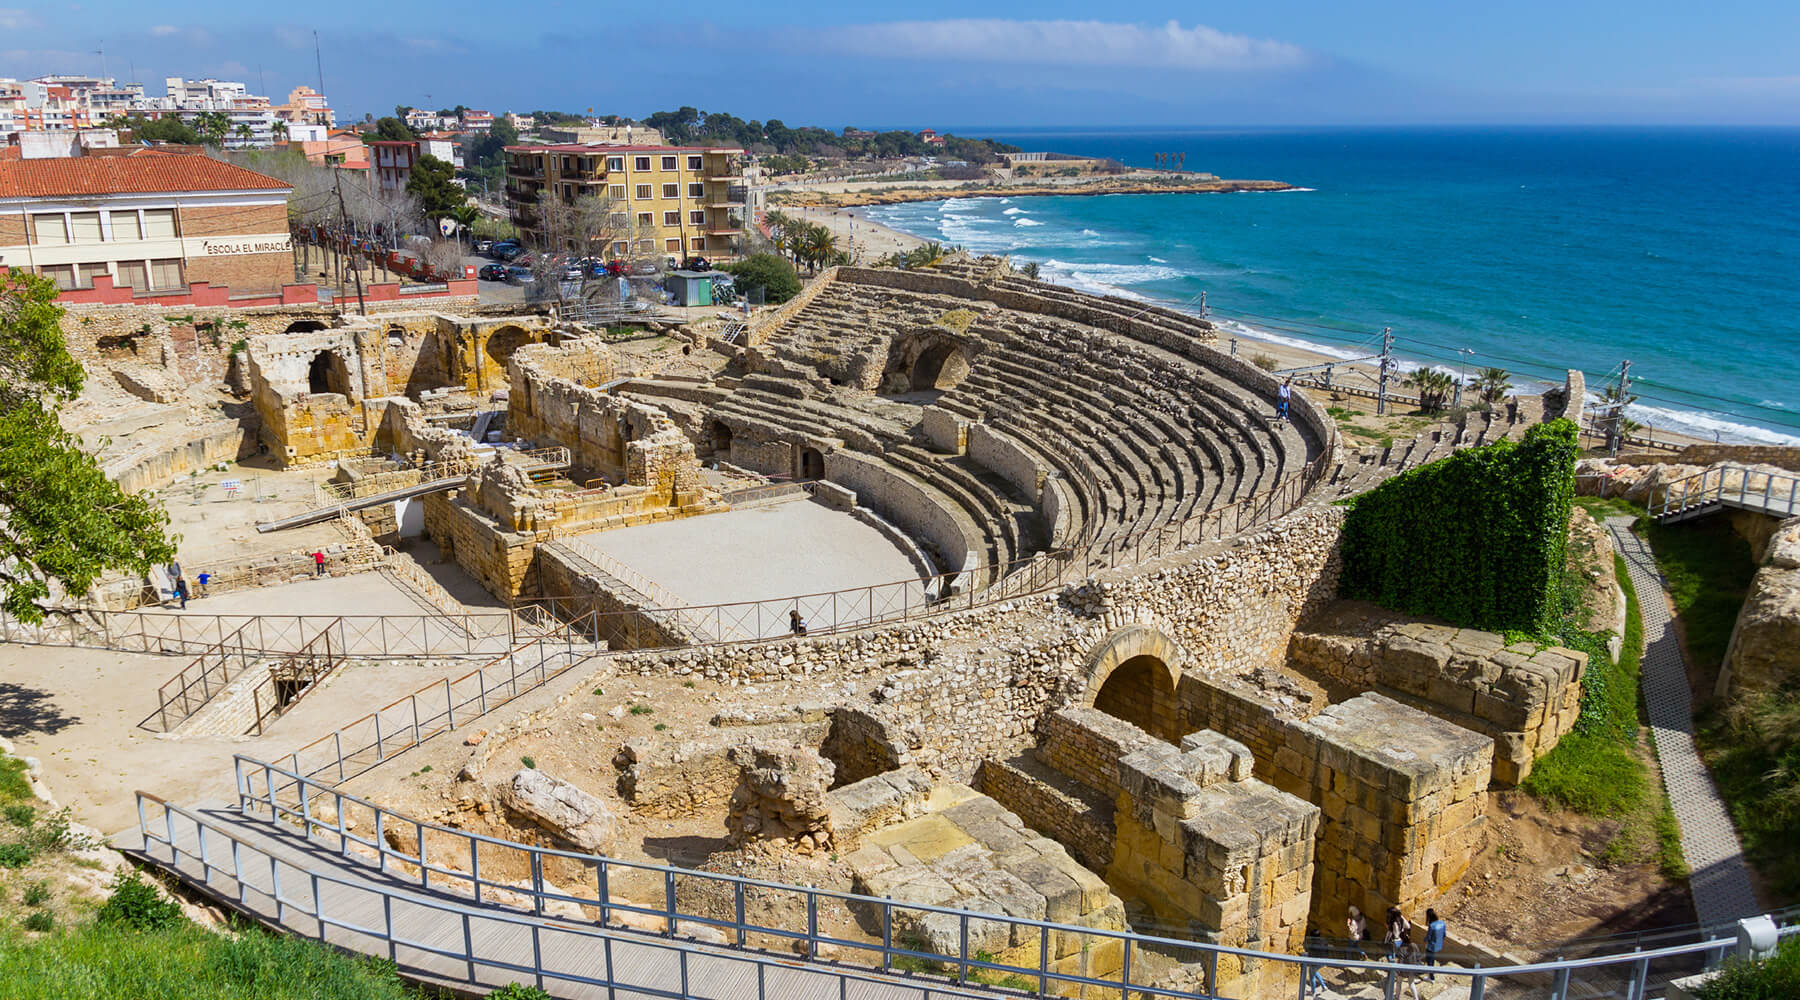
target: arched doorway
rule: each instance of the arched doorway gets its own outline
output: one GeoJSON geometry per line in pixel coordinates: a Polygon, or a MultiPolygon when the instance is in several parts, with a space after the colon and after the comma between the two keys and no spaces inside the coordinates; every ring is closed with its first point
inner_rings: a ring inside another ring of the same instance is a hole
{"type": "Polygon", "coordinates": [[[1179,663],[1183,656],[1181,648],[1168,636],[1157,629],[1131,625],[1112,634],[1090,657],[1086,702],[1101,711],[1128,722],[1156,737],[1177,743],[1183,734],[1183,712],[1178,699],[1179,663]]]}
{"type": "Polygon", "coordinates": [[[315,394],[335,393],[350,398],[352,394],[351,378],[344,360],[335,351],[320,351],[314,356],[309,365],[308,379],[309,391],[315,394]]]}
{"type": "Polygon", "coordinates": [[[824,466],[822,454],[819,450],[812,448],[804,448],[801,453],[801,478],[805,480],[815,480],[824,478],[824,466]]]}
{"type": "Polygon", "coordinates": [[[967,377],[970,367],[966,356],[958,345],[950,343],[940,343],[925,350],[914,362],[910,375],[910,386],[913,391],[946,390],[953,388],[967,377]]]}
{"type": "Polygon", "coordinates": [[[312,332],[325,329],[325,323],[314,320],[299,320],[289,324],[283,332],[289,334],[312,332]]]}
{"type": "Polygon", "coordinates": [[[722,421],[714,420],[709,428],[708,438],[712,455],[717,459],[729,460],[733,438],[733,433],[730,427],[722,421]]]}
{"type": "Polygon", "coordinates": [[[492,334],[486,342],[485,351],[495,365],[504,370],[513,354],[521,347],[532,341],[531,335],[518,326],[506,326],[492,334]]]}

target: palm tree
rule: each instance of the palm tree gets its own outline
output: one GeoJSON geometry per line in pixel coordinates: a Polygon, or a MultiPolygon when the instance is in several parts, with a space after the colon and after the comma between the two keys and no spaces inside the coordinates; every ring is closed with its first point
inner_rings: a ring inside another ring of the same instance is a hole
{"type": "Polygon", "coordinates": [[[461,246],[461,234],[465,231],[472,231],[472,227],[480,217],[480,210],[472,204],[465,203],[450,210],[447,216],[458,224],[458,242],[461,246]]]}
{"type": "Polygon", "coordinates": [[[810,270],[816,270],[820,266],[827,263],[836,251],[836,237],[825,225],[811,224],[805,232],[802,239],[810,270]]]}
{"type": "Polygon", "coordinates": [[[278,120],[274,122],[272,129],[272,135],[275,141],[284,142],[288,140],[290,133],[289,127],[287,122],[283,120],[278,120]]]}
{"type": "Polygon", "coordinates": [[[247,143],[253,138],[253,132],[250,126],[246,123],[240,122],[236,126],[234,131],[237,137],[243,142],[247,143]]]}
{"type": "Polygon", "coordinates": [[[1503,368],[1490,367],[1479,370],[1475,382],[1475,386],[1482,401],[1489,404],[1495,403],[1515,387],[1509,381],[1510,373],[1503,368]]]}
{"type": "Polygon", "coordinates": [[[1402,383],[1415,389],[1418,393],[1420,410],[1427,414],[1435,414],[1444,411],[1446,397],[1454,385],[1454,380],[1451,375],[1427,368],[1421,368],[1408,375],[1402,383]]]}

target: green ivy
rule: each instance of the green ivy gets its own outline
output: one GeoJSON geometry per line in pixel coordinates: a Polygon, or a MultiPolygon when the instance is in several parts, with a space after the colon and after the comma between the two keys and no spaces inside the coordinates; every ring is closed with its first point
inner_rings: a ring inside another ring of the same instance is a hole
{"type": "Polygon", "coordinates": [[[1341,596],[1371,601],[1412,614],[1436,616],[1459,626],[1539,635],[1549,630],[1562,607],[1559,592],[1574,485],[1577,429],[1573,423],[1561,419],[1531,428],[1520,443],[1506,441],[1467,450],[1392,478],[1376,489],[1352,499],[1343,532],[1341,596]]]}

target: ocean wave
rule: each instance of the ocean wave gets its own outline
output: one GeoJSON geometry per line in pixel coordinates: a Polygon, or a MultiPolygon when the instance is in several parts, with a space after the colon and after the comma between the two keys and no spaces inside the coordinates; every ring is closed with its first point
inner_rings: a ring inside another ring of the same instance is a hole
{"type": "Polygon", "coordinates": [[[1295,193],[1314,192],[1318,189],[1307,187],[1291,187],[1275,193],[1295,193]]]}
{"type": "Polygon", "coordinates": [[[1358,352],[1340,347],[1335,347],[1271,332],[1240,321],[1227,319],[1213,319],[1214,324],[1224,332],[1243,338],[1270,342],[1319,354],[1326,357],[1345,359],[1364,356],[1358,352]]]}
{"type": "Polygon", "coordinates": [[[1161,264],[1166,264],[1168,260],[1154,256],[1148,256],[1148,260],[1151,262],[1161,264]]]}
{"type": "Polygon", "coordinates": [[[1102,234],[1094,230],[1085,228],[1080,231],[1080,235],[1092,238],[1098,237],[1102,234]]]}
{"type": "Polygon", "coordinates": [[[1042,222],[1028,218],[1017,218],[1013,223],[1015,227],[1035,227],[1045,225],[1042,222]]]}
{"type": "Polygon", "coordinates": [[[940,203],[937,209],[938,213],[944,213],[954,211],[960,208],[964,208],[971,207],[968,199],[963,199],[951,198],[940,203]]]}
{"type": "Polygon", "coordinates": [[[1780,432],[1730,419],[1734,415],[1711,411],[1691,411],[1634,403],[1626,407],[1628,417],[1642,424],[1653,434],[1658,431],[1678,433],[1704,439],[1713,438],[1728,443],[1774,444],[1791,446],[1800,445],[1800,436],[1780,432]]]}
{"type": "Polygon", "coordinates": [[[1003,210],[1002,214],[1009,215],[1023,214],[1024,210],[1015,206],[1016,207],[1010,207],[1003,210]]]}

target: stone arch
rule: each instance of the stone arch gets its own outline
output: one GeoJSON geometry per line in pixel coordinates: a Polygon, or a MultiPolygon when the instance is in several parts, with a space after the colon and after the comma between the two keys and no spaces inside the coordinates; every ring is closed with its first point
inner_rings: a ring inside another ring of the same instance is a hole
{"type": "Polygon", "coordinates": [[[945,340],[925,349],[913,363],[910,373],[910,387],[912,391],[948,390],[961,383],[968,375],[970,368],[968,357],[959,345],[945,340]]]}
{"type": "Polygon", "coordinates": [[[349,399],[354,396],[348,366],[340,354],[332,350],[321,350],[314,355],[309,364],[308,373],[309,392],[316,394],[336,393],[349,399]]]}
{"type": "Polygon", "coordinates": [[[733,432],[731,427],[723,421],[714,419],[708,427],[708,443],[712,454],[717,458],[724,460],[729,459],[733,438],[733,432]]]}
{"type": "Polygon", "coordinates": [[[817,448],[806,447],[800,451],[800,478],[804,480],[817,480],[824,478],[824,465],[822,453],[817,448]]]}
{"type": "Polygon", "coordinates": [[[503,372],[512,355],[521,347],[534,341],[532,335],[519,326],[507,325],[497,330],[487,338],[484,349],[488,356],[503,372]]]}
{"type": "Polygon", "coordinates": [[[1182,716],[1177,698],[1181,665],[1186,653],[1171,637],[1157,629],[1133,625],[1115,631],[1090,654],[1083,703],[1134,724],[1153,736],[1172,742],[1179,742],[1182,716]]]}
{"type": "Polygon", "coordinates": [[[326,329],[326,324],[317,320],[296,320],[288,325],[283,332],[289,334],[312,332],[326,329]]]}

